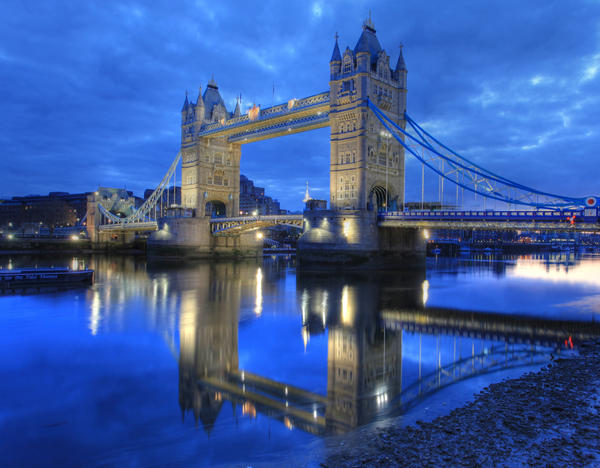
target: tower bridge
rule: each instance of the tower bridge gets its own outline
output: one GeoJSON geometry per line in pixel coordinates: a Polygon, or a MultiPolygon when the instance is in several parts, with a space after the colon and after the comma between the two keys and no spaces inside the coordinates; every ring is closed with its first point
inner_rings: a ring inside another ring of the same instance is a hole
{"type": "Polygon", "coordinates": [[[242,113],[239,98],[233,111],[228,110],[214,78],[192,101],[186,95],[181,112],[181,142],[179,152],[155,192],[136,212],[124,218],[101,206],[101,200],[92,199],[89,204],[92,231],[102,233],[154,230],[148,244],[150,254],[198,256],[227,255],[258,255],[261,245],[250,231],[272,224],[292,225],[304,229],[297,247],[300,263],[325,262],[361,265],[374,260],[399,264],[422,260],[425,254],[423,230],[427,228],[548,229],[600,230],[597,196],[573,197],[541,191],[511,180],[470,161],[431,135],[407,113],[407,69],[401,46],[395,61],[381,45],[371,18],[363,23],[362,31],[354,47],[341,50],[336,36],[329,64],[329,90],[262,109],[255,105],[246,113],[242,113]],[[330,147],[329,164],[330,181],[329,210],[307,210],[302,217],[248,220],[239,217],[239,182],[242,148],[245,144],[323,127],[330,127],[330,147]],[[432,213],[405,211],[405,157],[407,153],[422,165],[422,194],[425,181],[425,170],[438,186],[441,199],[450,184],[456,188],[456,204],[467,195],[483,205],[485,215],[457,210],[432,213]],[[173,207],[168,198],[169,188],[179,175],[181,183],[181,204],[173,207]],[[500,212],[485,210],[486,200],[500,205],[500,212]],[[531,214],[516,214],[515,207],[531,214]],[[567,212],[572,222],[565,223],[567,212]]]}

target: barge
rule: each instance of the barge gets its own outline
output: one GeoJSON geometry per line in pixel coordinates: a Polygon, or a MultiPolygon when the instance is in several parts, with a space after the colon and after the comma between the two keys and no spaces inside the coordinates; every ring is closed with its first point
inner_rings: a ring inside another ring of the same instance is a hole
{"type": "Polygon", "coordinates": [[[66,285],[71,285],[92,284],[94,280],[94,270],[71,270],[68,268],[21,268],[23,269],[0,270],[0,289],[9,288],[13,288],[21,286],[66,285]]]}

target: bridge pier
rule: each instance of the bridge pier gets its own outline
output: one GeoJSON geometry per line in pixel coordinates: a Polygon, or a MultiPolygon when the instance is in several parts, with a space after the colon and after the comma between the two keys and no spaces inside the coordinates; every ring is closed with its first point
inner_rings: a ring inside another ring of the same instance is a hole
{"type": "Polygon", "coordinates": [[[381,268],[424,268],[426,243],[423,229],[418,228],[400,229],[379,228],[376,213],[362,210],[316,210],[304,212],[305,222],[304,233],[298,242],[297,258],[299,267],[326,267],[337,266],[347,268],[362,268],[366,267],[381,268]]]}
{"type": "Polygon", "coordinates": [[[158,220],[158,230],[151,235],[147,243],[147,257],[157,260],[170,260],[216,258],[262,257],[262,239],[258,239],[255,232],[245,232],[229,236],[212,236],[209,217],[198,217],[182,218],[169,217],[158,220]]]}

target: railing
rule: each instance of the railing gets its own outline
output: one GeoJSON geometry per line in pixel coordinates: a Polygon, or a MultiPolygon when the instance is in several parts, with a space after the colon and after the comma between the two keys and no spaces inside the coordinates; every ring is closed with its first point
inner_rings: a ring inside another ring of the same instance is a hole
{"type": "Polygon", "coordinates": [[[328,121],[329,117],[329,112],[324,112],[321,114],[311,115],[300,118],[297,118],[290,121],[279,122],[275,124],[246,130],[233,134],[229,137],[229,141],[233,142],[238,141],[242,141],[249,137],[274,133],[282,130],[282,129],[308,125],[328,121]]]}
{"type": "Polygon", "coordinates": [[[118,223],[101,225],[97,228],[101,231],[116,231],[131,230],[140,231],[157,230],[158,226],[156,221],[148,221],[146,222],[132,222],[125,224],[118,223]]]}
{"type": "Polygon", "coordinates": [[[210,220],[211,230],[212,234],[216,234],[234,229],[249,228],[253,225],[284,225],[294,227],[301,228],[303,224],[303,215],[262,215],[258,216],[235,217],[227,218],[215,218],[210,220]]]}
{"type": "Polygon", "coordinates": [[[258,117],[254,120],[250,120],[247,114],[227,120],[222,124],[218,122],[206,125],[198,132],[198,136],[204,136],[252,123],[260,122],[284,115],[291,114],[313,107],[325,104],[329,102],[329,92],[324,92],[315,95],[300,99],[289,101],[293,104],[287,103],[281,104],[260,110],[258,117]]]}
{"type": "Polygon", "coordinates": [[[600,222],[600,209],[596,208],[590,208],[579,210],[510,210],[474,210],[470,211],[446,210],[418,210],[387,212],[380,212],[379,217],[380,221],[391,220],[425,220],[464,221],[468,220],[497,222],[516,221],[557,222],[561,222],[574,224],[579,222],[596,223],[600,222]]]}

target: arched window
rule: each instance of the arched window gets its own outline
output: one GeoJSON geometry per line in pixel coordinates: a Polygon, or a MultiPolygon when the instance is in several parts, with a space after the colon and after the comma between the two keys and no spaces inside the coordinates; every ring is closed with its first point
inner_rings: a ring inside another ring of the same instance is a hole
{"type": "Polygon", "coordinates": [[[349,53],[344,56],[343,71],[343,73],[350,73],[352,70],[353,66],[352,62],[353,62],[352,58],[349,53]]]}
{"type": "Polygon", "coordinates": [[[215,171],[213,176],[214,180],[214,185],[223,185],[223,172],[218,170],[216,171],[215,171]]]}

